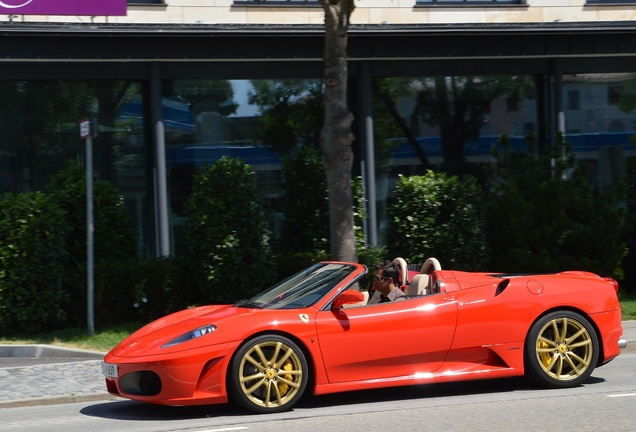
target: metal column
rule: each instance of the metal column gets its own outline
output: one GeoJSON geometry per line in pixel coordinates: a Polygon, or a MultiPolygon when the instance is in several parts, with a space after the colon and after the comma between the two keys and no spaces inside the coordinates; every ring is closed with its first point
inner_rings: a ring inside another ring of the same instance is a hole
{"type": "Polygon", "coordinates": [[[367,239],[367,244],[371,246],[377,246],[378,241],[377,232],[377,206],[375,168],[374,139],[373,128],[372,101],[372,93],[369,66],[368,62],[363,62],[361,66],[361,78],[359,81],[360,106],[362,138],[364,153],[362,170],[368,216],[366,229],[367,239]]]}
{"type": "Polygon", "coordinates": [[[151,138],[153,143],[154,153],[154,186],[155,204],[156,236],[156,250],[157,256],[165,257],[170,255],[168,204],[167,191],[167,175],[165,149],[165,140],[164,125],[162,111],[162,92],[160,63],[155,62],[151,64],[150,93],[150,106],[151,138]]]}

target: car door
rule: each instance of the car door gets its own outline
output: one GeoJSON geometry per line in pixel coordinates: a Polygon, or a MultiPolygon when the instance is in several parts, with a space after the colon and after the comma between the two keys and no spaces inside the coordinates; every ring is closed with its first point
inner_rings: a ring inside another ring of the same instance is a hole
{"type": "Polygon", "coordinates": [[[317,335],[327,375],[330,383],[337,383],[404,376],[411,376],[418,373],[432,372],[440,367],[452,343],[457,317],[457,305],[453,298],[443,293],[400,301],[342,309],[335,311],[328,310],[319,312],[316,316],[317,335]]]}

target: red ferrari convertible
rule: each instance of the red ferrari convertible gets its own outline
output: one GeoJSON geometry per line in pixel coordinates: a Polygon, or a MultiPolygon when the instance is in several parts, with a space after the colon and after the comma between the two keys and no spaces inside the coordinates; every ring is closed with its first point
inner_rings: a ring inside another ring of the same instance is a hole
{"type": "Polygon", "coordinates": [[[574,387],[586,381],[594,369],[614,359],[626,345],[622,331],[617,281],[580,270],[551,274],[525,274],[475,273],[442,269],[435,257],[427,260],[417,274],[408,271],[404,260],[397,258],[406,300],[378,304],[358,287],[369,270],[362,264],[341,262],[321,262],[302,271],[254,297],[231,305],[202,306],[174,313],[149,324],[128,337],[106,355],[102,366],[108,392],[130,399],[164,405],[196,405],[232,402],[260,414],[291,409],[306,390],[316,395],[375,388],[526,375],[550,388],[574,387]]]}

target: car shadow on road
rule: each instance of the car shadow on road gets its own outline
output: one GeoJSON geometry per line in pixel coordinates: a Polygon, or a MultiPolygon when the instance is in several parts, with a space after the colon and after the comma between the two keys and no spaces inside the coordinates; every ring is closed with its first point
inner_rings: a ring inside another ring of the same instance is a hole
{"type": "MultiPolygon", "coordinates": [[[[306,395],[296,405],[296,409],[324,408],[334,406],[342,406],[417,399],[423,400],[436,398],[512,392],[519,391],[529,391],[537,389],[546,390],[521,377],[517,378],[494,379],[388,388],[341,393],[319,396],[306,395]]],[[[162,421],[243,416],[250,413],[232,404],[197,406],[165,406],[127,400],[119,400],[114,402],[101,403],[88,406],[80,410],[81,414],[88,416],[120,420],[143,421],[162,421]]],[[[604,382],[604,379],[591,376],[584,385],[593,385],[604,382]]]]}
{"type": "Polygon", "coordinates": [[[150,404],[142,402],[127,400],[118,400],[113,402],[107,402],[90,405],[80,410],[80,413],[87,416],[119,420],[142,421],[160,421],[181,420],[198,419],[210,417],[232,416],[245,415],[240,409],[229,404],[197,406],[166,406],[150,404]]]}

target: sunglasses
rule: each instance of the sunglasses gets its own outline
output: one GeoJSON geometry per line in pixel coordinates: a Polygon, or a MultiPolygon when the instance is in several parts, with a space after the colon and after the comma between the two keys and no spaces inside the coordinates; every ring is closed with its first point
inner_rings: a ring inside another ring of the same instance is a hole
{"type": "Polygon", "coordinates": [[[382,277],[375,275],[374,274],[373,280],[377,282],[379,282],[383,280],[387,279],[387,277],[382,277]]]}

